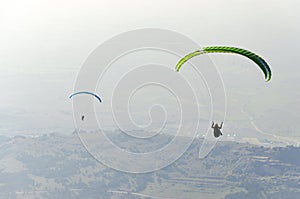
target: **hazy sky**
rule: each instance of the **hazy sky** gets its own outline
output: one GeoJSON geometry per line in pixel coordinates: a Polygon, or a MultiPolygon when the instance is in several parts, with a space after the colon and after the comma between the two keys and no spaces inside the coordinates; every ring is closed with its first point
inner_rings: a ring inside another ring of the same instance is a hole
{"type": "MultiPolygon", "coordinates": [[[[73,122],[70,102],[64,98],[72,91],[76,75],[82,63],[91,51],[104,41],[117,34],[129,30],[146,27],[163,28],[173,30],[189,36],[202,45],[229,45],[240,46],[254,50],[265,57],[272,66],[274,73],[274,82],[271,90],[277,93],[284,88],[294,88],[293,91],[299,89],[299,81],[296,76],[300,71],[298,54],[300,50],[300,27],[299,23],[300,1],[296,0],[193,0],[186,1],[172,0],[109,0],[104,1],[54,0],[35,1],[31,0],[12,0],[8,1],[0,0],[0,84],[1,118],[0,135],[13,131],[34,131],[38,132],[42,130],[56,131],[62,131],[73,128],[73,122]],[[292,81],[289,80],[289,75],[293,75],[292,81]],[[284,83],[283,88],[279,87],[284,83]]],[[[217,65],[232,65],[238,70],[242,70],[232,58],[225,58],[218,56],[212,56],[217,65]]],[[[219,67],[224,73],[224,81],[231,85],[231,81],[225,68],[219,67]]],[[[292,95],[288,92],[283,91],[282,95],[292,95]]],[[[296,93],[294,103],[298,102],[296,93]]],[[[298,118],[294,118],[293,122],[297,122],[298,118]]],[[[252,71],[258,71],[254,66],[252,71]]]]}
{"type": "MultiPolygon", "coordinates": [[[[1,45],[0,50],[1,55],[0,62],[2,70],[15,70],[24,72],[37,71],[54,67],[56,71],[65,68],[77,69],[92,49],[105,40],[121,32],[143,27],[156,27],[174,30],[190,36],[202,45],[221,44],[231,44],[241,46],[246,46],[251,49],[256,49],[274,61],[272,55],[285,47],[297,46],[297,36],[300,32],[299,23],[300,2],[296,0],[194,0],[187,1],[171,0],[162,1],[158,0],[144,1],[139,0],[82,1],[77,0],[67,1],[50,0],[42,1],[25,0],[21,1],[1,1],[0,8],[1,45]]],[[[287,54],[283,54],[291,56],[295,54],[287,54]]]]}

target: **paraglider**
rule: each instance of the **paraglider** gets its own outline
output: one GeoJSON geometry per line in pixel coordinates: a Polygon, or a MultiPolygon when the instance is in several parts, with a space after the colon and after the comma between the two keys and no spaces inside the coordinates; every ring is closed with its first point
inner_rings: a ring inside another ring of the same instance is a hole
{"type": "Polygon", "coordinates": [[[213,121],[212,124],[211,128],[215,129],[213,130],[214,136],[214,137],[218,138],[219,136],[223,135],[221,131],[220,130],[222,129],[223,123],[223,121],[219,127],[217,123],[215,125],[213,121]]]}
{"type": "Polygon", "coordinates": [[[102,102],[101,98],[97,95],[93,93],[85,91],[80,91],[82,92],[77,92],[69,96],[70,100],[73,96],[80,94],[86,94],[91,95],[95,97],[100,101],[98,102],[102,102]]]}
{"type": "MultiPolygon", "coordinates": [[[[97,95],[93,93],[85,91],[80,91],[82,92],[77,92],[69,96],[70,100],[73,96],[81,94],[86,94],[94,96],[96,99],[97,97],[97,100],[101,103],[102,102],[101,98],[97,95]]],[[[85,117],[83,114],[81,117],[82,122],[83,120],[84,122],[85,117]]]]}
{"type": "Polygon", "coordinates": [[[179,71],[183,64],[192,58],[199,55],[209,53],[229,53],[238,54],[244,56],[248,58],[257,64],[263,72],[265,76],[265,80],[268,81],[271,79],[271,70],[266,61],[262,58],[256,54],[247,50],[246,50],[239,48],[234,47],[218,46],[210,46],[208,47],[204,47],[203,49],[195,51],[185,56],[176,64],[176,68],[177,72],[179,71]]]}

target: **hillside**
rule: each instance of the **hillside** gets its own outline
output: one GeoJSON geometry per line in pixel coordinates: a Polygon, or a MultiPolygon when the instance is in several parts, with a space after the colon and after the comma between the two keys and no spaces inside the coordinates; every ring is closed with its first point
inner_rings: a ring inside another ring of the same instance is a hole
{"type": "MultiPolygon", "coordinates": [[[[283,147],[268,148],[247,144],[232,142],[219,142],[209,156],[203,160],[197,158],[200,143],[197,139],[182,157],[171,165],[158,171],[145,174],[129,174],[116,171],[106,167],[97,161],[85,150],[76,134],[65,136],[51,134],[38,137],[27,137],[19,136],[12,138],[1,137],[0,148],[0,198],[181,198],[224,198],[228,199],[243,198],[300,198],[300,148],[291,146],[283,147]]],[[[135,148],[130,143],[123,141],[124,147],[135,148]]],[[[116,133],[116,137],[121,137],[116,133]]],[[[166,136],[166,140],[171,139],[166,136]]]]}

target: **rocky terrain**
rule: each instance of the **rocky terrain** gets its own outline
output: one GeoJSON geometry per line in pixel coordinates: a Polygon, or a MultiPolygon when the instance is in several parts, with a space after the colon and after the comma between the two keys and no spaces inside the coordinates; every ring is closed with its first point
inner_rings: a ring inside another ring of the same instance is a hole
{"type": "MultiPolygon", "coordinates": [[[[169,166],[158,171],[145,174],[130,174],[116,171],[101,164],[88,153],[81,143],[76,133],[68,136],[52,134],[35,137],[18,136],[11,138],[0,136],[0,198],[162,198],[178,198],[182,199],[195,198],[223,198],[227,199],[250,198],[283,198],[287,199],[300,198],[300,148],[291,146],[270,148],[248,144],[227,141],[218,143],[211,153],[205,159],[201,160],[197,157],[201,140],[196,140],[181,158],[169,166]]],[[[123,140],[122,145],[134,148],[130,143],[123,140]]]]}

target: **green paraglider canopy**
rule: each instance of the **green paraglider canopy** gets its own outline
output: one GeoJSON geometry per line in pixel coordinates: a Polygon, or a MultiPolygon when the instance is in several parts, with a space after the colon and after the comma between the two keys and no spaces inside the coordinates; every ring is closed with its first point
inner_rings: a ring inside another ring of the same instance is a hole
{"type": "Polygon", "coordinates": [[[198,50],[191,53],[183,57],[176,65],[176,70],[179,71],[183,64],[192,58],[199,55],[209,53],[229,53],[238,54],[244,56],[248,58],[257,64],[263,72],[265,76],[266,81],[269,81],[271,78],[271,70],[266,61],[262,58],[256,54],[247,50],[246,50],[239,48],[234,47],[218,46],[212,46],[208,47],[204,47],[202,50],[198,50]]]}

